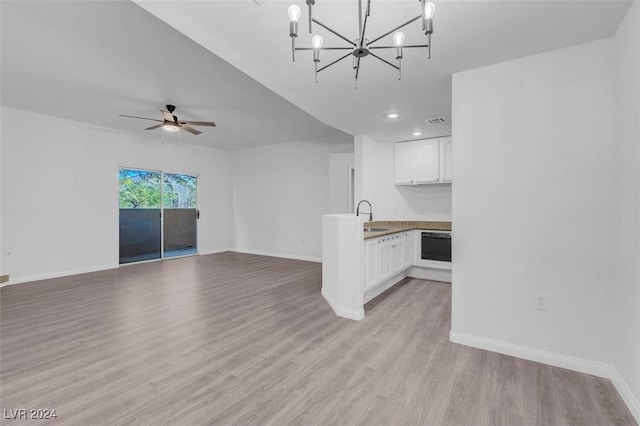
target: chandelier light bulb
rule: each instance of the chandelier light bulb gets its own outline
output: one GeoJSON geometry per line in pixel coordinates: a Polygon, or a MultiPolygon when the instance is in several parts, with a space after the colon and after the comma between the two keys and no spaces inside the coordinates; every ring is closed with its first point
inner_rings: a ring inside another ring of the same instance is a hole
{"type": "Polygon", "coordinates": [[[323,38],[319,35],[314,35],[311,41],[311,43],[314,49],[319,49],[322,47],[323,43],[323,38]]]}
{"type": "Polygon", "coordinates": [[[288,9],[288,15],[291,22],[298,22],[299,19],[301,15],[301,9],[296,5],[291,5],[288,9]]]}
{"type": "Polygon", "coordinates": [[[394,33],[393,38],[393,42],[396,47],[402,47],[404,44],[405,39],[405,35],[403,32],[397,31],[399,32],[394,33]]]}
{"type": "Polygon", "coordinates": [[[424,5],[424,18],[427,19],[432,19],[434,15],[435,11],[435,4],[431,2],[425,2],[424,5]]]}

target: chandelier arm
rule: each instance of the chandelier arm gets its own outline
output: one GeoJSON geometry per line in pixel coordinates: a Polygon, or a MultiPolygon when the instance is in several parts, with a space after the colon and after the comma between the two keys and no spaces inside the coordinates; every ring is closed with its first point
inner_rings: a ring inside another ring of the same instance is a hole
{"type": "Polygon", "coordinates": [[[378,37],[368,43],[370,45],[383,38],[397,30],[398,30],[412,23],[417,20],[422,18],[422,15],[419,15],[414,18],[398,26],[378,37]]]}
{"type": "Polygon", "coordinates": [[[324,66],[317,70],[318,73],[331,66],[341,61],[349,56],[351,56],[351,52],[350,52],[336,60],[324,66]]]}
{"type": "Polygon", "coordinates": [[[346,50],[353,51],[353,47],[328,47],[316,48],[318,49],[311,47],[296,47],[295,50],[305,51],[322,50],[346,50]]]}
{"type": "Polygon", "coordinates": [[[389,65],[397,70],[400,70],[400,68],[394,64],[386,60],[371,52],[370,51],[370,55],[389,65]]]}
{"type": "Polygon", "coordinates": [[[314,18],[312,21],[317,24],[324,28],[335,35],[341,38],[353,46],[356,46],[355,43],[344,36],[340,34],[334,30],[323,24],[314,18]]]}
{"type": "MultiPolygon", "coordinates": [[[[395,49],[398,47],[396,46],[368,46],[369,50],[376,49],[395,49]]],[[[400,46],[404,49],[405,48],[425,48],[429,47],[429,44],[425,44],[421,45],[406,45],[400,46]]]]}

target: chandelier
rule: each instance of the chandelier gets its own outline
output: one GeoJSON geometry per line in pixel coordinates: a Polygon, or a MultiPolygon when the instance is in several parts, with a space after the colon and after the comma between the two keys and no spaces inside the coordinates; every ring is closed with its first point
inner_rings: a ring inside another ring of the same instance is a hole
{"type": "Polygon", "coordinates": [[[370,6],[371,0],[366,0],[366,9],[363,16],[362,0],[358,0],[358,38],[351,40],[317,20],[313,16],[313,10],[316,0],[305,0],[308,7],[309,34],[313,33],[313,22],[346,42],[349,46],[337,47],[323,47],[323,38],[317,34],[312,37],[311,43],[312,47],[296,47],[295,42],[298,31],[298,24],[301,14],[301,8],[296,5],[291,5],[288,10],[290,22],[290,35],[292,42],[292,58],[295,63],[295,51],[312,50],[315,67],[315,81],[318,82],[318,73],[347,58],[352,55],[356,89],[360,68],[361,59],[369,55],[379,60],[397,70],[399,79],[401,79],[401,63],[404,48],[428,48],[428,58],[431,58],[431,36],[433,32],[433,17],[435,10],[435,5],[425,0],[418,0],[421,8],[421,14],[413,18],[383,34],[370,40],[366,38],[367,22],[370,12],[370,6]],[[405,45],[405,34],[398,30],[420,19],[422,23],[422,29],[427,37],[427,44],[405,45]],[[320,53],[323,50],[348,51],[345,55],[319,68],[320,58],[320,53]],[[395,58],[398,63],[395,64],[379,56],[373,51],[385,49],[395,49],[395,58]],[[373,45],[392,33],[393,45],[373,45]]]}

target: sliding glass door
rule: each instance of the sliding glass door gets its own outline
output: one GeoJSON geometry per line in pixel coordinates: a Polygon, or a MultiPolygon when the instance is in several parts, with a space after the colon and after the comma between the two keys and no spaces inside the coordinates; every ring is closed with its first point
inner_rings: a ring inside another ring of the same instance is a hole
{"type": "Polygon", "coordinates": [[[120,264],[197,254],[197,221],[199,213],[197,209],[197,178],[194,176],[138,169],[120,168],[119,173],[120,190],[119,203],[119,213],[120,217],[119,234],[120,243],[119,254],[120,264]]]}
{"type": "Polygon", "coordinates": [[[119,203],[119,213],[120,217],[119,224],[119,252],[120,264],[157,259],[161,258],[161,172],[154,171],[120,168],[119,173],[120,188],[119,203]]]}
{"type": "Polygon", "coordinates": [[[188,175],[164,173],[163,178],[163,205],[164,209],[163,222],[163,245],[165,258],[197,254],[197,220],[198,212],[196,207],[197,195],[197,177],[188,175]]]}

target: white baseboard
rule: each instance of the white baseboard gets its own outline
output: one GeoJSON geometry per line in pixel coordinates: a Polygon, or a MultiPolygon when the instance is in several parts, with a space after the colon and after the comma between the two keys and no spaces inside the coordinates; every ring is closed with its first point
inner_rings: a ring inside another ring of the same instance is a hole
{"type": "Polygon", "coordinates": [[[451,270],[441,269],[426,268],[418,266],[411,266],[407,271],[407,276],[413,278],[417,278],[427,280],[446,282],[451,283],[452,281],[452,275],[451,270]]]}
{"type": "Polygon", "coordinates": [[[319,263],[322,263],[322,259],[318,257],[301,256],[297,255],[280,253],[272,252],[259,251],[247,249],[240,249],[237,248],[229,250],[240,253],[267,256],[283,258],[297,260],[307,261],[319,263]]]}
{"type": "Polygon", "coordinates": [[[219,249],[203,251],[199,251],[198,255],[208,255],[220,253],[229,251],[233,251],[234,250],[230,248],[226,248],[224,249],[219,249]]]}
{"type": "Polygon", "coordinates": [[[323,296],[330,306],[336,315],[342,317],[358,321],[362,320],[364,317],[364,309],[356,310],[346,309],[338,306],[336,302],[329,294],[325,292],[324,287],[321,291],[321,295],[323,296]]]}
{"type": "Polygon", "coordinates": [[[65,271],[21,277],[15,278],[16,279],[11,278],[8,282],[4,283],[1,287],[18,284],[42,280],[62,277],[81,274],[101,271],[118,268],[120,266],[117,264],[112,264],[110,265],[104,265],[88,268],[65,271]]]}
{"type": "Polygon", "coordinates": [[[613,368],[612,375],[610,378],[616,389],[631,412],[635,419],[638,424],[640,424],[640,402],[633,393],[616,368],[612,367],[613,368]]]}
{"type": "Polygon", "coordinates": [[[483,337],[476,336],[464,333],[456,332],[452,330],[450,333],[450,341],[456,343],[487,350],[529,360],[601,377],[607,378],[611,378],[611,371],[613,367],[611,365],[546,351],[483,337]]]}
{"type": "Polygon", "coordinates": [[[613,365],[579,358],[510,343],[493,339],[472,335],[451,330],[450,337],[451,342],[525,359],[600,377],[610,379],[636,420],[640,425],[640,404],[622,377],[613,365]]]}

